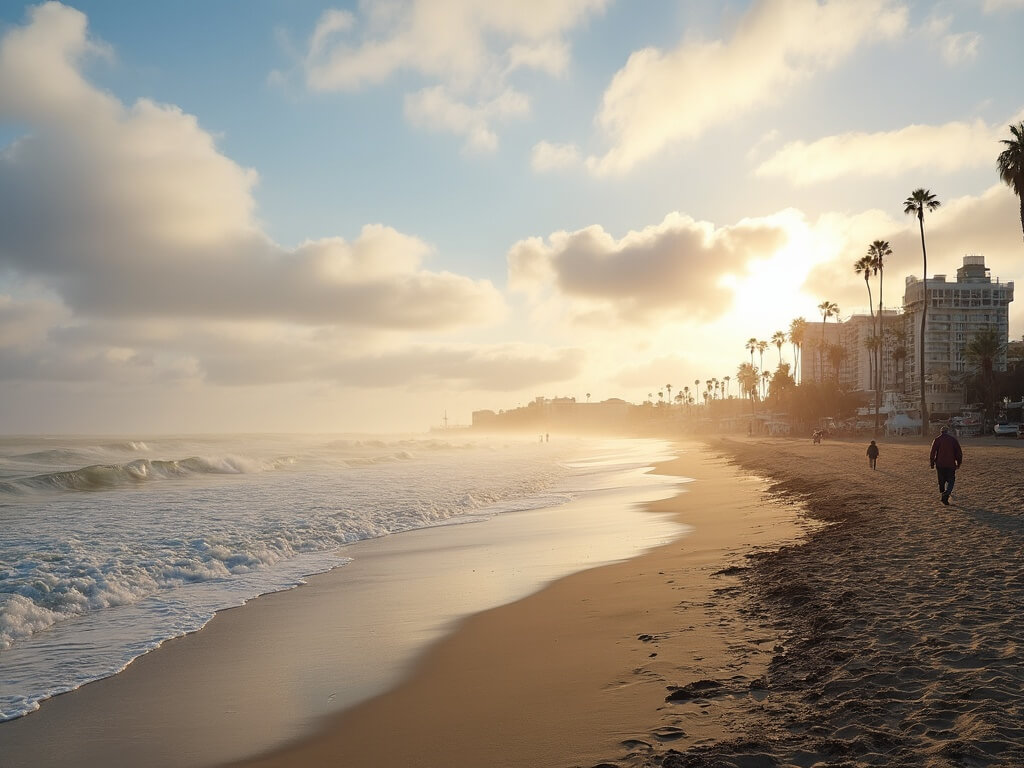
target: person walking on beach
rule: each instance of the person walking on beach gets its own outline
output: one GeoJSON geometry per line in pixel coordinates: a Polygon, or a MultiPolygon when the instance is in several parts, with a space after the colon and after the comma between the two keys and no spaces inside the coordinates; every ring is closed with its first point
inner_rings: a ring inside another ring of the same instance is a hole
{"type": "Polygon", "coordinates": [[[869,465],[871,469],[876,469],[876,462],[880,452],[875,440],[871,440],[866,452],[869,460],[869,465]]]}
{"type": "Polygon", "coordinates": [[[936,469],[942,504],[948,505],[950,496],[954,487],[956,470],[961,466],[963,457],[960,443],[953,435],[949,434],[948,427],[943,426],[932,444],[930,454],[930,467],[936,469]]]}

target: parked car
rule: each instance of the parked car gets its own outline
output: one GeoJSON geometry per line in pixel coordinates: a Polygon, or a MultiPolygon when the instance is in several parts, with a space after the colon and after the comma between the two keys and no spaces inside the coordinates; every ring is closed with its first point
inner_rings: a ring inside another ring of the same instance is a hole
{"type": "Polygon", "coordinates": [[[1016,423],[1002,422],[995,424],[993,433],[997,436],[1017,436],[1021,425],[1016,423]]]}

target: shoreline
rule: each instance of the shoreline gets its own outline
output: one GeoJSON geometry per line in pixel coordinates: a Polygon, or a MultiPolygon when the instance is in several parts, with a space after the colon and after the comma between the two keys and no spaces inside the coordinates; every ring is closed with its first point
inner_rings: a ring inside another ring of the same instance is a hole
{"type": "Polygon", "coordinates": [[[326,719],[316,734],[262,756],[229,764],[237,768],[394,765],[459,768],[484,765],[547,767],[588,766],[611,757],[638,759],[680,739],[701,743],[725,738],[731,720],[741,715],[766,669],[778,632],[745,621],[736,582],[746,557],[797,540],[808,527],[792,504],[764,504],[762,479],[743,475],[723,457],[707,455],[704,445],[690,444],[689,451],[657,466],[653,472],[686,475],[694,479],[681,494],[648,505],[649,511],[669,513],[694,528],[689,535],[628,560],[572,574],[517,602],[472,615],[421,657],[409,676],[388,692],[326,719]],[[709,716],[707,712],[688,713],[665,697],[672,691],[682,701],[689,687],[709,680],[737,690],[709,716]]]}
{"type": "Polygon", "coordinates": [[[212,765],[268,749],[314,730],[318,718],[395,685],[421,650],[451,630],[451,623],[461,616],[516,599],[569,572],[622,558],[684,533],[675,523],[647,515],[642,504],[676,494],[680,480],[619,468],[611,487],[586,488],[581,498],[556,507],[506,513],[463,525],[434,526],[356,543],[340,551],[357,559],[342,567],[310,577],[298,588],[265,594],[241,606],[221,611],[203,629],[168,641],[140,657],[120,673],[48,699],[37,712],[0,724],[0,750],[6,766],[72,765],[212,765]],[[343,653],[366,660],[355,670],[343,653]]]}

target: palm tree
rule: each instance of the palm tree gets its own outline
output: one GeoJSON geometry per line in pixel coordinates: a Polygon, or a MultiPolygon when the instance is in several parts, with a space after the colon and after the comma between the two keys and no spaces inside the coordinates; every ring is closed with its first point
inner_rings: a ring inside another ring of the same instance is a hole
{"type": "Polygon", "coordinates": [[[750,363],[743,362],[737,369],[737,380],[740,387],[741,395],[745,395],[751,399],[752,415],[756,410],[755,405],[756,401],[759,376],[756,368],[750,363]]]}
{"type": "Polygon", "coordinates": [[[794,373],[798,372],[801,368],[802,354],[802,346],[806,332],[807,321],[802,317],[798,317],[791,321],[788,336],[794,350],[794,373]]]}
{"type": "Polygon", "coordinates": [[[905,214],[917,216],[919,223],[922,247],[923,263],[923,296],[919,351],[919,374],[922,435],[924,435],[928,424],[928,420],[925,385],[925,357],[924,342],[928,303],[927,286],[927,260],[925,240],[923,225],[925,210],[930,212],[940,207],[941,203],[930,191],[923,188],[917,188],[904,202],[904,210],[905,214]]]}
{"type": "Polygon", "coordinates": [[[750,356],[751,360],[750,363],[753,367],[753,356],[758,347],[758,340],[754,337],[752,337],[746,341],[745,348],[750,351],[750,356]]]}
{"type": "Polygon", "coordinates": [[[986,427],[991,417],[994,403],[993,388],[994,367],[996,362],[1005,352],[1005,346],[998,331],[994,328],[988,327],[976,333],[965,347],[965,356],[978,368],[983,400],[985,405],[986,427]]]}
{"type": "Polygon", "coordinates": [[[729,387],[731,380],[731,376],[725,375],[723,379],[725,383],[727,397],[731,396],[729,392],[729,387]]]}
{"type": "Polygon", "coordinates": [[[775,331],[771,338],[771,341],[777,348],[779,359],[779,366],[781,369],[782,362],[781,353],[781,349],[786,340],[786,334],[782,331],[775,331]]]}
{"type": "MultiPolygon", "coordinates": [[[[875,374],[876,380],[872,383],[876,393],[875,432],[877,437],[879,426],[879,414],[882,392],[884,388],[884,377],[881,357],[884,350],[883,289],[884,266],[885,258],[892,255],[892,250],[888,242],[883,240],[876,240],[871,243],[866,254],[861,261],[867,261],[872,271],[879,275],[879,295],[876,334],[878,343],[874,350],[875,356],[875,374]]],[[[867,274],[865,280],[867,284],[867,274]]]]}
{"type": "Polygon", "coordinates": [[[1022,229],[1024,232],[1024,121],[1016,125],[1009,126],[1013,138],[999,140],[1007,148],[997,157],[997,166],[1001,180],[1009,186],[1019,198],[1022,229]]]}
{"type": "Polygon", "coordinates": [[[665,388],[667,390],[669,403],[671,404],[672,396],[672,386],[671,384],[667,384],[666,383],[665,388]]]}
{"type": "Polygon", "coordinates": [[[833,367],[834,371],[835,380],[838,386],[841,365],[846,356],[845,348],[840,344],[828,345],[827,354],[829,360],[833,367]]]}
{"type": "Polygon", "coordinates": [[[760,375],[761,379],[761,396],[763,400],[766,399],[766,395],[768,387],[768,383],[771,377],[770,372],[766,371],[762,371],[760,375]]]}
{"type": "Polygon", "coordinates": [[[769,348],[769,342],[761,340],[757,342],[757,347],[759,354],[759,367],[763,370],[764,366],[763,361],[763,355],[765,351],[769,348]]]}
{"type": "Polygon", "coordinates": [[[587,402],[589,403],[591,399],[591,393],[587,391],[586,396],[587,402]]]}
{"type": "Polygon", "coordinates": [[[821,338],[819,349],[819,376],[821,381],[824,382],[824,360],[823,356],[826,347],[825,338],[825,326],[828,318],[834,315],[838,318],[839,308],[837,304],[829,300],[825,300],[817,307],[822,313],[823,320],[821,338]]]}

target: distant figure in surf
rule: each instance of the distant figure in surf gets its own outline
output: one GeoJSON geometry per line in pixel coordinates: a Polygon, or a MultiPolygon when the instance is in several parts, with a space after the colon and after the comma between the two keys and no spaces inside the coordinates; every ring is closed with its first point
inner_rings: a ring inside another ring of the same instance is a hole
{"type": "Polygon", "coordinates": [[[876,469],[876,462],[880,452],[875,440],[871,440],[866,452],[869,462],[870,469],[876,469]]]}
{"type": "Polygon", "coordinates": [[[936,469],[941,501],[945,505],[949,505],[949,498],[954,487],[956,470],[961,466],[963,458],[961,445],[955,437],[949,433],[947,426],[942,426],[939,434],[932,443],[930,454],[930,467],[936,469]]]}

